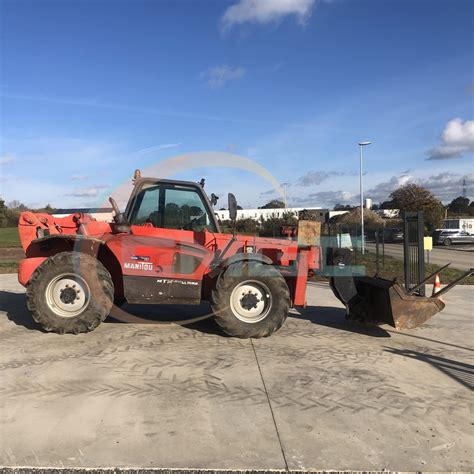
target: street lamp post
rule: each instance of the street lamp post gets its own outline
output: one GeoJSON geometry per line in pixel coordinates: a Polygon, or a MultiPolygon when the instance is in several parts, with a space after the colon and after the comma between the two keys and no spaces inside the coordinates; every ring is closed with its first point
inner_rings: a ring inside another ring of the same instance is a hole
{"type": "Polygon", "coordinates": [[[365,246],[364,225],[364,213],[363,198],[364,200],[363,193],[363,150],[362,152],[363,147],[372,144],[368,141],[363,142],[359,142],[358,144],[360,148],[360,202],[361,224],[361,248],[362,254],[365,254],[365,246]]]}

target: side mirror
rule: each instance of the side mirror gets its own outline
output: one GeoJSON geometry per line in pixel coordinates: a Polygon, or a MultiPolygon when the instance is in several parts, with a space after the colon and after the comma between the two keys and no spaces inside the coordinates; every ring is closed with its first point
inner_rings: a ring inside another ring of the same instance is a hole
{"type": "Polygon", "coordinates": [[[228,195],[228,207],[230,219],[231,221],[235,221],[237,217],[237,202],[235,197],[234,194],[230,193],[228,195]]]}

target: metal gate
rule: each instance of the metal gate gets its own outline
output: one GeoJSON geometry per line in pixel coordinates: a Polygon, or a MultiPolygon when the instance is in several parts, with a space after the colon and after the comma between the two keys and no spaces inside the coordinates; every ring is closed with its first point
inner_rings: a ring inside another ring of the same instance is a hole
{"type": "MultiPolygon", "coordinates": [[[[424,226],[423,211],[409,212],[404,212],[404,265],[405,287],[408,292],[412,289],[418,286],[420,282],[424,280],[425,276],[424,245],[424,226]]],[[[416,289],[416,293],[421,296],[425,296],[425,284],[416,289]]]]}

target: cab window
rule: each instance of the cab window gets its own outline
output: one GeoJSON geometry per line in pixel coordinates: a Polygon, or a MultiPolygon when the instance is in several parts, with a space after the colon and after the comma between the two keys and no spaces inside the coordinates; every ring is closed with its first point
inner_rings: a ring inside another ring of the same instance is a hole
{"type": "Polygon", "coordinates": [[[209,212],[200,195],[193,188],[181,187],[165,188],[164,209],[164,222],[163,227],[170,228],[192,230],[199,230],[206,229],[212,232],[216,231],[214,223],[210,217],[209,212]]]}
{"type": "Polygon", "coordinates": [[[191,230],[201,230],[206,229],[212,232],[217,232],[214,221],[211,217],[208,208],[199,193],[191,187],[183,186],[172,186],[164,184],[145,184],[136,196],[130,216],[130,223],[134,225],[152,225],[152,227],[191,230]]]}
{"type": "Polygon", "coordinates": [[[134,225],[143,225],[146,223],[151,223],[155,228],[160,226],[158,209],[159,209],[160,186],[152,186],[146,187],[146,184],[137,195],[134,207],[130,219],[130,223],[134,225]]]}

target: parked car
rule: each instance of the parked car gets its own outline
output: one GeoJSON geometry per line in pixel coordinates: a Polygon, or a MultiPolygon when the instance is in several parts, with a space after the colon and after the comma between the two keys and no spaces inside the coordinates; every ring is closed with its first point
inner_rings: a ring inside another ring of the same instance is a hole
{"type": "Polygon", "coordinates": [[[385,228],[384,231],[384,238],[385,242],[392,243],[403,242],[404,238],[403,228],[385,228]]]}
{"type": "Polygon", "coordinates": [[[453,244],[474,244],[474,235],[470,234],[465,231],[458,229],[440,229],[433,232],[433,243],[436,245],[442,245],[449,246],[453,244]]]}

